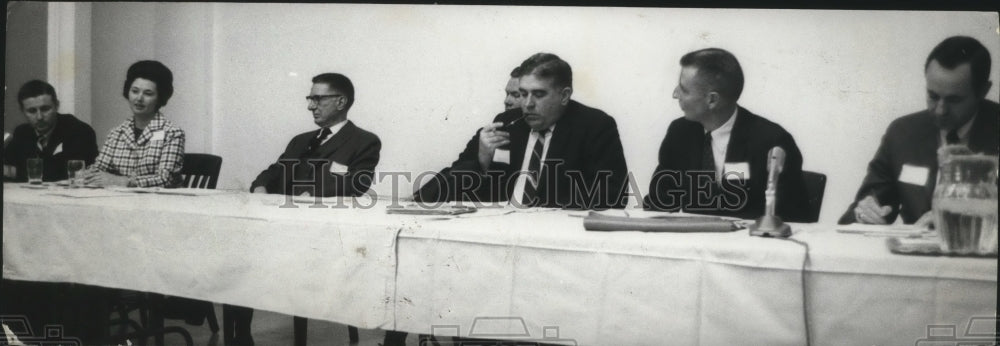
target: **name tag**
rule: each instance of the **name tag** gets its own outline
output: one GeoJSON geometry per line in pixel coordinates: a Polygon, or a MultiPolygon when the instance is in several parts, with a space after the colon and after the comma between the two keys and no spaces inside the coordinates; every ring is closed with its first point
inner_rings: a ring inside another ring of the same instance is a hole
{"type": "Polygon", "coordinates": [[[499,163],[510,164],[510,154],[509,150],[503,149],[497,149],[494,151],[494,155],[492,161],[495,162],[499,163]]]}
{"type": "Polygon", "coordinates": [[[919,186],[923,186],[926,184],[929,173],[929,169],[927,167],[923,167],[906,164],[904,164],[898,178],[900,182],[911,184],[919,186]]]}
{"type": "Polygon", "coordinates": [[[61,143],[54,149],[53,154],[53,155],[61,153],[63,150],[63,144],[61,143]]]}
{"type": "Polygon", "coordinates": [[[348,167],[346,166],[333,161],[331,161],[329,171],[331,174],[335,174],[344,175],[348,173],[348,167]]]}
{"type": "Polygon", "coordinates": [[[158,140],[164,140],[165,136],[165,132],[163,131],[155,131],[157,132],[153,132],[152,135],[151,140],[155,141],[158,140]]]}
{"type": "Polygon", "coordinates": [[[723,179],[730,180],[735,180],[739,179],[748,180],[750,179],[750,170],[748,162],[734,162],[732,163],[728,162],[724,164],[723,179]]]}

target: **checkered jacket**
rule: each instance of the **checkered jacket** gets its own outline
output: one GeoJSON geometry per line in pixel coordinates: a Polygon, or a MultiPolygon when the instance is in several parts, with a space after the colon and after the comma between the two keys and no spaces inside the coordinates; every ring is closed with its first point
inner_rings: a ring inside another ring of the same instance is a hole
{"type": "Polygon", "coordinates": [[[97,170],[119,175],[131,177],[136,187],[170,187],[181,183],[180,175],[183,164],[185,137],[184,131],[163,118],[162,114],[158,113],[143,130],[141,135],[136,141],[133,133],[134,119],[130,118],[110,132],[105,143],[92,168],[97,170]]]}

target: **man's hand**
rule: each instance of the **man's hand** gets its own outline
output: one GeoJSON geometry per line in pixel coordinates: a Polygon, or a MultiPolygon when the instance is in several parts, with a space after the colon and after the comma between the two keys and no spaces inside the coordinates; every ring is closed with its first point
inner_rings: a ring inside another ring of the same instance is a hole
{"type": "Polygon", "coordinates": [[[5,165],[7,164],[3,165],[3,176],[6,178],[15,178],[16,176],[16,167],[11,165],[5,165]]]}
{"type": "Polygon", "coordinates": [[[129,177],[125,176],[121,176],[101,171],[88,171],[83,177],[84,185],[88,185],[104,187],[111,186],[120,186],[127,187],[129,182],[129,177]]]}
{"type": "Polygon", "coordinates": [[[485,171],[489,166],[492,161],[495,150],[499,147],[506,145],[510,143],[509,132],[496,130],[504,124],[500,122],[495,122],[482,128],[479,133],[479,148],[478,157],[481,168],[485,171]]]}
{"type": "Polygon", "coordinates": [[[934,221],[933,211],[928,211],[919,218],[914,224],[916,226],[928,229],[934,229],[935,227],[934,221]]]}
{"type": "Polygon", "coordinates": [[[854,209],[856,222],[864,224],[886,224],[885,216],[889,214],[893,209],[889,206],[882,206],[874,196],[868,196],[859,201],[854,209]]]}
{"type": "Polygon", "coordinates": [[[266,194],[267,192],[265,187],[263,186],[259,186],[255,188],[254,188],[252,192],[252,193],[259,194],[266,194]]]}

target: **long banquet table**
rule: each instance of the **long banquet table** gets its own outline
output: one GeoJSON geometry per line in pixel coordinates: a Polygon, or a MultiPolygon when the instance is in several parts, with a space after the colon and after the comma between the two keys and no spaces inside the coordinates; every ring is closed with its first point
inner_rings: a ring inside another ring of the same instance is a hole
{"type": "MultiPolygon", "coordinates": [[[[487,209],[454,217],[386,215],[387,201],[325,199],[320,207],[299,202],[296,208],[284,208],[285,197],[229,191],[200,196],[99,192],[69,198],[61,189],[33,190],[18,184],[4,184],[3,219],[3,277],[7,279],[77,283],[160,293],[238,305],[369,328],[393,329],[419,333],[538,340],[579,345],[728,344],[765,344],[769,345],[912,344],[927,338],[928,326],[954,325],[959,339],[970,318],[993,317],[997,312],[997,259],[904,256],[888,253],[884,238],[838,233],[830,224],[793,225],[795,241],[748,236],[747,230],[725,233],[585,232],[580,211],[487,209]],[[354,202],[364,207],[330,208],[354,202]]],[[[994,323],[984,333],[996,333],[994,323]]]]}

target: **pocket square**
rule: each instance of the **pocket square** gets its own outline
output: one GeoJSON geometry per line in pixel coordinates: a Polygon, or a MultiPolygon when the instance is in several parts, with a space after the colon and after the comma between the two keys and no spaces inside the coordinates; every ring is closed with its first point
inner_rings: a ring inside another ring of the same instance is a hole
{"type": "Polygon", "coordinates": [[[338,163],[334,161],[331,161],[330,164],[329,172],[333,174],[337,174],[344,175],[348,173],[348,167],[344,165],[338,163]]]}

